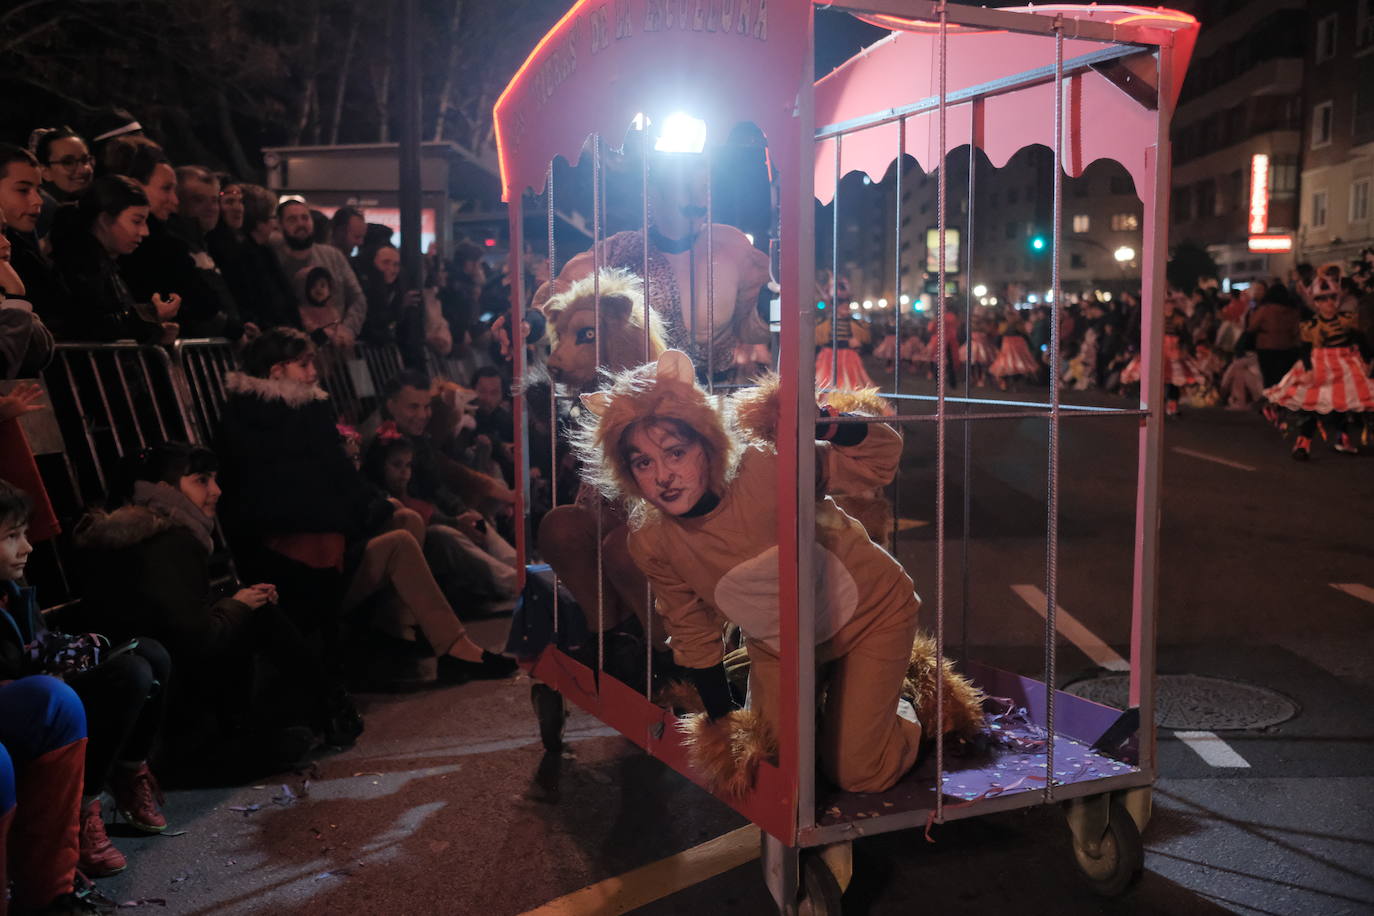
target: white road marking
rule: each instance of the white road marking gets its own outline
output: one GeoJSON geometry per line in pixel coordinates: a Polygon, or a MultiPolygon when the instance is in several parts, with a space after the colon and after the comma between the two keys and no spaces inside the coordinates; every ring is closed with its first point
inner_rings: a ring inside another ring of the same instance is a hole
{"type": "MultiPolygon", "coordinates": [[[[1129,662],[1061,607],[1056,606],[1056,624],[1059,632],[1099,666],[1108,670],[1125,672],[1130,670],[1129,662]]],[[[1042,617],[1046,616],[1048,604],[1045,593],[1034,585],[1011,585],[1013,591],[1042,617]]]]}
{"type": "Polygon", "coordinates": [[[1334,588],[1364,601],[1374,604],[1374,588],[1363,584],[1355,583],[1330,583],[1330,586],[1334,588]]]}
{"type": "Polygon", "coordinates": [[[1249,465],[1182,447],[1171,447],[1172,452],[1212,462],[1245,471],[1254,472],[1256,468],[1249,465]]]}
{"type": "MultiPolygon", "coordinates": [[[[1056,607],[1056,625],[1059,632],[1099,666],[1108,670],[1124,672],[1130,669],[1129,662],[1061,607],[1056,607]]],[[[1173,734],[1192,749],[1209,765],[1218,768],[1249,768],[1250,764],[1239,754],[1214,733],[1209,731],[1177,731],[1173,734]]],[[[1011,585],[1014,592],[1044,618],[1048,604],[1046,594],[1034,585],[1011,585]]]]}
{"type": "Polygon", "coordinates": [[[1209,731],[1175,731],[1174,736],[1183,742],[1194,751],[1209,765],[1216,768],[1250,768],[1250,764],[1238,753],[1214,733],[1209,731]]]}

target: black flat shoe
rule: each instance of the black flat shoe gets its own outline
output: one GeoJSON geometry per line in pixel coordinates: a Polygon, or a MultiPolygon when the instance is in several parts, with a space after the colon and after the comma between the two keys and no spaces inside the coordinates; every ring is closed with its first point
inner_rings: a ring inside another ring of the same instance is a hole
{"type": "Polygon", "coordinates": [[[446,683],[464,683],[469,680],[502,679],[512,676],[519,667],[515,660],[484,650],[480,662],[467,661],[447,654],[438,658],[438,673],[440,681],[446,683]]]}

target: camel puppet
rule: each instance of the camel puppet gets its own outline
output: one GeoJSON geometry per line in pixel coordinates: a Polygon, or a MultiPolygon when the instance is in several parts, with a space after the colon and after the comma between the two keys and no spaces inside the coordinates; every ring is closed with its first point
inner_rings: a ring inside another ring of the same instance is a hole
{"type": "MultiPolygon", "coordinates": [[[[548,299],[543,306],[552,339],[552,350],[546,366],[554,381],[576,391],[594,389],[600,369],[618,371],[657,359],[664,350],[662,323],[654,310],[644,307],[642,279],[627,270],[604,269],[597,274],[584,277],[563,292],[548,299]]],[[[653,633],[647,618],[646,583],[625,549],[626,527],[623,513],[586,486],[579,488],[576,503],[555,507],[541,519],[538,531],[538,549],[582,607],[589,629],[616,630],[636,618],[645,633],[653,633]],[[597,574],[598,532],[600,536],[602,573],[599,585],[597,574]],[[602,604],[601,621],[596,620],[598,597],[602,604]]]]}

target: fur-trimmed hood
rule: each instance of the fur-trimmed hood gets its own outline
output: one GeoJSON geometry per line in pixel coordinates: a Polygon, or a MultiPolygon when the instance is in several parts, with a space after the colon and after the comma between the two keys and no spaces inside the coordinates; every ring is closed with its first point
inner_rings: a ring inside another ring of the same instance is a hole
{"type": "MultiPolygon", "coordinates": [[[[635,523],[645,520],[653,514],[619,449],[623,436],[632,424],[650,418],[667,418],[682,421],[702,437],[711,455],[711,491],[721,496],[737,470],[743,448],[775,449],[780,409],[780,379],[775,372],[763,375],[754,387],[744,389],[727,398],[710,395],[697,385],[691,363],[685,353],[669,349],[656,361],[614,375],[606,388],[582,397],[585,418],[574,434],[574,445],[589,479],[609,500],[625,500],[635,523]]],[[[891,406],[872,389],[826,392],[826,405],[840,412],[879,416],[892,414],[891,406]]]]}
{"type": "Polygon", "coordinates": [[[128,505],[111,512],[95,511],[83,518],[75,530],[74,537],[76,546],[82,549],[101,550],[116,550],[135,546],[165,531],[178,527],[177,523],[145,506],[128,505]]]}
{"type": "Polygon", "coordinates": [[[270,379],[253,376],[237,371],[226,373],[225,380],[225,388],[232,394],[250,395],[266,401],[280,401],[291,407],[301,407],[314,401],[327,400],[329,396],[318,384],[311,384],[285,379],[270,379]]]}
{"type": "Polygon", "coordinates": [[[711,464],[709,490],[721,496],[737,469],[739,457],[738,438],[723,399],[713,398],[696,384],[694,370],[687,354],[669,349],[656,361],[614,375],[608,388],[582,397],[586,417],[574,435],[574,444],[589,481],[611,500],[624,499],[629,505],[632,520],[645,520],[651,508],[635,480],[620,446],[631,425],[650,419],[678,420],[701,436],[711,464]]]}

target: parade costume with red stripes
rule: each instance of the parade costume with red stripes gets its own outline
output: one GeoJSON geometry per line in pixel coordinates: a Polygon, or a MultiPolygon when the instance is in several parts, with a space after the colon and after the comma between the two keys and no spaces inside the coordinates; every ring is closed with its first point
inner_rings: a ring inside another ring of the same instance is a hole
{"type": "Polygon", "coordinates": [[[1164,327],[1163,349],[1166,386],[1175,386],[1180,388],[1195,384],[1202,380],[1202,376],[1183,346],[1182,341],[1188,336],[1187,323],[1187,316],[1180,311],[1174,311],[1166,315],[1164,327]]]}
{"type": "Polygon", "coordinates": [[[866,327],[853,319],[838,317],[833,323],[822,320],[816,325],[815,338],[816,344],[820,347],[815,364],[815,384],[817,389],[857,389],[874,387],[874,383],[865,371],[859,356],[859,348],[869,340],[869,333],[866,327]]]}
{"type": "Polygon", "coordinates": [[[932,336],[926,339],[919,332],[912,335],[901,343],[901,358],[911,364],[913,368],[925,367],[929,372],[929,365],[935,362],[938,356],[938,337],[932,336]]]}
{"type": "Polygon", "coordinates": [[[1335,311],[1341,290],[1334,281],[1319,275],[1311,294],[1319,315],[1302,322],[1300,333],[1303,343],[1311,348],[1310,356],[1293,366],[1280,382],[1263,393],[1273,406],[1295,412],[1299,416],[1298,435],[1292,450],[1292,458],[1304,461],[1310,457],[1313,435],[1321,422],[1323,432],[1336,432],[1334,450],[1353,455],[1359,451],[1352,433],[1356,420],[1374,411],[1374,385],[1368,377],[1368,369],[1359,352],[1360,333],[1355,315],[1335,311]]]}
{"type": "Polygon", "coordinates": [[[1008,323],[1004,328],[999,353],[988,368],[988,374],[1003,380],[1016,376],[1037,377],[1040,365],[1031,352],[1028,341],[1021,328],[1019,320],[1016,327],[1008,323]]]}
{"type": "Polygon", "coordinates": [[[1303,323],[1300,332],[1303,340],[1312,346],[1310,370],[1301,363],[1296,364],[1277,385],[1265,391],[1265,397],[1275,405],[1292,410],[1322,414],[1374,411],[1374,382],[1368,378],[1368,368],[1360,354],[1357,344],[1356,315],[1339,313],[1329,318],[1316,317],[1303,323]]]}
{"type": "Polygon", "coordinates": [[[961,347],[961,354],[967,362],[975,366],[988,366],[993,363],[996,357],[987,332],[982,330],[976,330],[971,333],[969,342],[961,347]]]}

